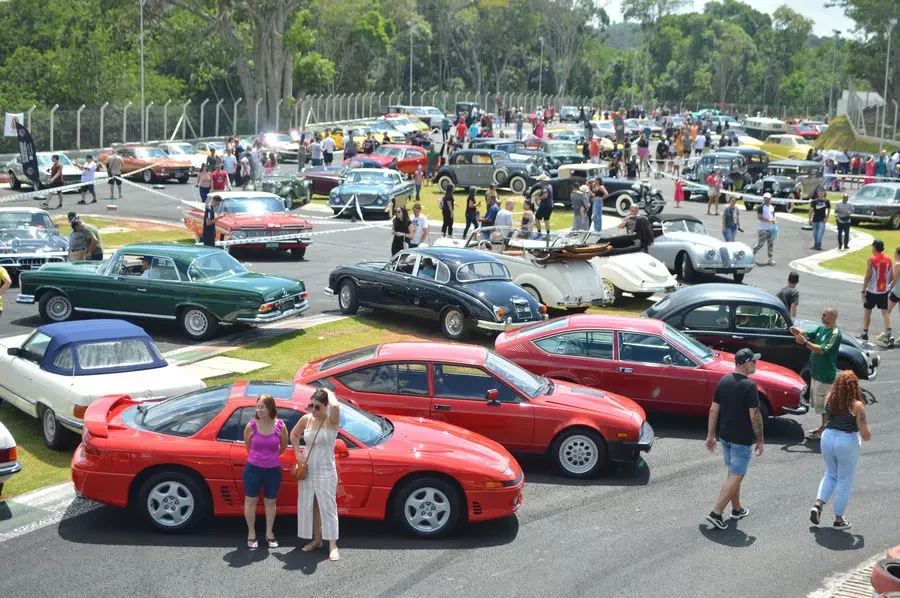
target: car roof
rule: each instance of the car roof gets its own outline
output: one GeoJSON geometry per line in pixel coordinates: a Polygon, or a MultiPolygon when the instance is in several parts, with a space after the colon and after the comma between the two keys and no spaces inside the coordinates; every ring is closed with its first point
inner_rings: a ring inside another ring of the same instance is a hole
{"type": "Polygon", "coordinates": [[[459,263],[490,262],[500,262],[497,258],[485,252],[475,252],[467,248],[451,248],[437,247],[423,248],[419,247],[406,251],[416,252],[421,254],[435,257],[443,261],[459,263]]]}
{"type": "Polygon", "coordinates": [[[513,143],[514,144],[524,144],[524,141],[515,139],[505,138],[486,138],[482,139],[478,139],[474,142],[479,146],[487,146],[492,145],[513,143]]]}
{"type": "Polygon", "coordinates": [[[4,213],[13,212],[39,213],[50,214],[42,209],[34,207],[26,206],[20,207],[0,207],[0,212],[4,213]]]}
{"type": "Polygon", "coordinates": [[[89,319],[48,324],[38,327],[37,331],[53,338],[55,343],[59,346],[71,343],[87,341],[100,341],[139,337],[151,338],[140,326],[118,319],[89,319]]]}
{"type": "Polygon", "coordinates": [[[282,200],[282,198],[276,194],[259,191],[243,191],[239,190],[237,191],[215,191],[210,193],[210,196],[220,196],[223,200],[228,199],[260,198],[258,197],[272,198],[282,200]]]}
{"type": "Polygon", "coordinates": [[[621,329],[657,333],[661,333],[665,326],[664,322],[650,318],[644,318],[633,316],[624,316],[597,314],[587,313],[589,314],[577,314],[569,316],[568,327],[621,329]]]}
{"type": "Polygon", "coordinates": [[[876,182],[867,184],[860,188],[860,190],[867,187],[884,187],[894,189],[900,189],[900,182],[876,182]]]}
{"type": "Polygon", "coordinates": [[[116,147],[115,149],[158,149],[157,147],[148,145],[138,144],[137,145],[131,144],[126,145],[121,145],[116,147]]]}
{"type": "Polygon", "coordinates": [[[389,147],[396,148],[411,149],[418,150],[424,152],[424,149],[419,146],[408,144],[384,144],[380,146],[385,148],[389,147]]]}
{"type": "Polygon", "coordinates": [[[379,164],[379,168],[363,167],[357,167],[351,168],[350,172],[361,171],[367,173],[377,173],[386,174],[399,175],[400,173],[394,169],[384,168],[379,164]]]}
{"type": "Polygon", "coordinates": [[[749,301],[762,303],[783,305],[775,295],[768,291],[760,288],[747,285],[739,285],[723,283],[706,283],[699,285],[686,287],[666,296],[661,302],[668,300],[670,308],[677,308],[705,301],[749,301]]]}
{"type": "Polygon", "coordinates": [[[764,151],[757,148],[742,146],[728,146],[717,149],[717,152],[735,153],[744,154],[769,155],[764,151]]]}
{"type": "Polygon", "coordinates": [[[661,221],[672,221],[683,220],[695,222],[702,223],[702,220],[690,214],[685,214],[669,213],[667,214],[660,214],[655,217],[661,221]]]}
{"type": "MultiPolygon", "coordinates": [[[[461,150],[453,153],[453,155],[480,155],[503,156],[508,153],[500,150],[496,150],[488,148],[473,148],[471,149],[461,150]]],[[[520,151],[515,153],[521,153],[520,151]]]]}
{"type": "Polygon", "coordinates": [[[482,346],[444,342],[408,341],[380,343],[375,357],[379,360],[417,360],[437,361],[450,360],[458,362],[462,361],[475,364],[483,364],[487,350],[482,346]]]}
{"type": "Polygon", "coordinates": [[[221,249],[199,245],[189,245],[174,243],[138,243],[124,246],[118,250],[130,254],[136,254],[140,253],[160,257],[167,257],[189,259],[195,259],[207,255],[217,253],[221,253],[221,249]]]}
{"type": "Polygon", "coordinates": [[[776,166],[823,166],[820,162],[804,160],[789,159],[787,160],[769,161],[769,167],[776,166]]]}

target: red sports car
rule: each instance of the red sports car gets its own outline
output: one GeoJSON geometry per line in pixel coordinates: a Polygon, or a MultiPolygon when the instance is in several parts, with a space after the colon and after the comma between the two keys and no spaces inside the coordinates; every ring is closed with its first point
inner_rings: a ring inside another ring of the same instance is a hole
{"type": "Polygon", "coordinates": [[[328,388],[374,412],[432,419],[457,425],[487,436],[514,452],[546,453],[562,474],[574,477],[586,477],[595,473],[607,462],[636,462],[643,451],[650,451],[654,437],[643,410],[631,400],[624,397],[534,375],[480,346],[446,343],[398,342],[366,347],[309,363],[298,371],[295,381],[328,388]]]}
{"type": "Polygon", "coordinates": [[[808,141],[812,141],[816,139],[820,136],[819,130],[815,127],[803,124],[789,124],[787,127],[787,133],[800,136],[808,141]]]}
{"type": "MultiPolygon", "coordinates": [[[[87,498],[116,507],[134,507],[162,532],[183,531],[199,523],[206,515],[242,516],[244,497],[242,474],[247,458],[242,432],[253,415],[257,397],[265,392],[274,396],[280,417],[290,430],[306,410],[315,388],[290,383],[239,381],[152,403],[140,403],[127,396],[107,396],[94,401],[85,413],[83,439],[72,458],[72,474],[76,491],[87,498]]],[[[374,416],[349,403],[342,403],[340,433],[335,448],[339,473],[338,506],[340,515],[371,519],[391,519],[410,534],[421,537],[436,537],[450,532],[460,521],[483,521],[515,514],[521,503],[524,477],[520,466],[502,446],[477,434],[443,423],[406,418],[374,416]]],[[[288,473],[295,460],[290,447],[280,459],[284,473],[277,501],[280,514],[296,513],[298,486],[288,473]]]]}
{"type": "MultiPolygon", "coordinates": [[[[412,174],[416,171],[418,166],[421,165],[424,171],[427,165],[427,153],[422,147],[404,144],[384,144],[375,149],[373,153],[365,156],[367,158],[376,161],[385,168],[389,167],[393,160],[397,160],[399,170],[404,173],[408,174],[412,174]]],[[[350,159],[346,159],[343,164],[347,165],[350,159]]]]}
{"type": "MultiPolygon", "coordinates": [[[[579,383],[629,396],[648,411],[664,411],[698,415],[707,414],[718,381],[724,375],[734,371],[733,354],[712,350],[662,322],[647,318],[584,314],[555,319],[544,323],[501,334],[495,341],[495,351],[536,374],[579,383]]],[[[805,385],[800,376],[787,368],[761,361],[752,377],[760,388],[762,414],[767,417],[797,411],[805,385]]]]}

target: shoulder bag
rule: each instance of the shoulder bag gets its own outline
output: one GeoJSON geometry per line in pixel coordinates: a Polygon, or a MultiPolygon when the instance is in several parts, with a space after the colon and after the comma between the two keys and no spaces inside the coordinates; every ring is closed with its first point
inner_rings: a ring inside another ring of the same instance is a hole
{"type": "MultiPolygon", "coordinates": [[[[308,467],[309,451],[304,455],[305,458],[294,463],[291,470],[291,476],[298,481],[306,479],[308,472],[308,467]]],[[[325,422],[323,422],[318,428],[312,442],[308,447],[311,452],[320,431],[325,422]]]]}

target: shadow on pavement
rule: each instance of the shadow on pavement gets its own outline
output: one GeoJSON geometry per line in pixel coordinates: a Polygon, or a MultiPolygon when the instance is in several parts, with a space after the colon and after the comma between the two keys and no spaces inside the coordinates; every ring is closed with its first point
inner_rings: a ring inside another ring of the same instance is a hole
{"type": "Polygon", "coordinates": [[[860,534],[852,534],[842,530],[838,530],[828,527],[809,526],[809,530],[814,536],[816,543],[825,548],[830,550],[837,551],[858,550],[865,547],[865,543],[864,536],[860,534]]]}
{"type": "Polygon", "coordinates": [[[515,454],[516,458],[524,470],[528,484],[547,484],[557,486],[606,486],[610,487],[629,486],[643,486],[648,484],[650,479],[650,467],[643,459],[634,464],[609,465],[602,467],[598,475],[587,478],[569,478],[557,473],[554,467],[544,455],[524,454],[515,454]]]}
{"type": "Polygon", "coordinates": [[[737,522],[733,520],[729,520],[727,529],[721,530],[702,523],[698,525],[699,532],[709,540],[720,545],[739,548],[748,547],[755,543],[757,537],[747,535],[746,533],[737,528],[737,522]]]}
{"type": "MultiPolygon", "coordinates": [[[[707,429],[707,421],[705,417],[691,416],[672,414],[654,413],[648,415],[648,420],[652,426],[657,439],[664,438],[676,438],[701,441],[706,439],[707,429]]],[[[765,439],[767,445],[780,444],[791,446],[802,444],[805,438],[805,434],[800,422],[788,417],[768,418],[765,424],[765,439]]]]}
{"type": "MultiPolygon", "coordinates": [[[[213,517],[191,533],[169,534],[156,531],[131,510],[103,506],[84,514],[62,519],[57,531],[61,538],[75,543],[131,546],[216,547],[234,549],[222,557],[231,567],[241,567],[266,558],[268,550],[262,540],[263,524],[259,522],[257,534],[261,540],[259,550],[251,551],[246,547],[247,529],[242,517],[213,517]]],[[[401,535],[394,523],[341,517],[339,547],[348,549],[379,550],[439,549],[444,550],[467,549],[504,545],[513,541],[518,534],[519,524],[517,517],[511,516],[498,520],[462,525],[450,537],[439,539],[417,539],[401,535]]],[[[274,531],[283,549],[301,546],[307,542],[296,537],[296,517],[291,514],[277,517],[274,531]]],[[[302,568],[307,558],[312,559],[319,554],[297,553],[291,560],[291,568],[302,568]]]]}

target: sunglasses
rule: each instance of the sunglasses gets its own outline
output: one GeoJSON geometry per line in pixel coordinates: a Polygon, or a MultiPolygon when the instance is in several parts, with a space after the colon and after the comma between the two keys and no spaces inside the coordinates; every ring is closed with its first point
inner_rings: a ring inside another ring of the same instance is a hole
{"type": "Polygon", "coordinates": [[[311,403],[306,407],[309,409],[316,411],[320,410],[325,408],[325,405],[318,403],[311,403]]]}

